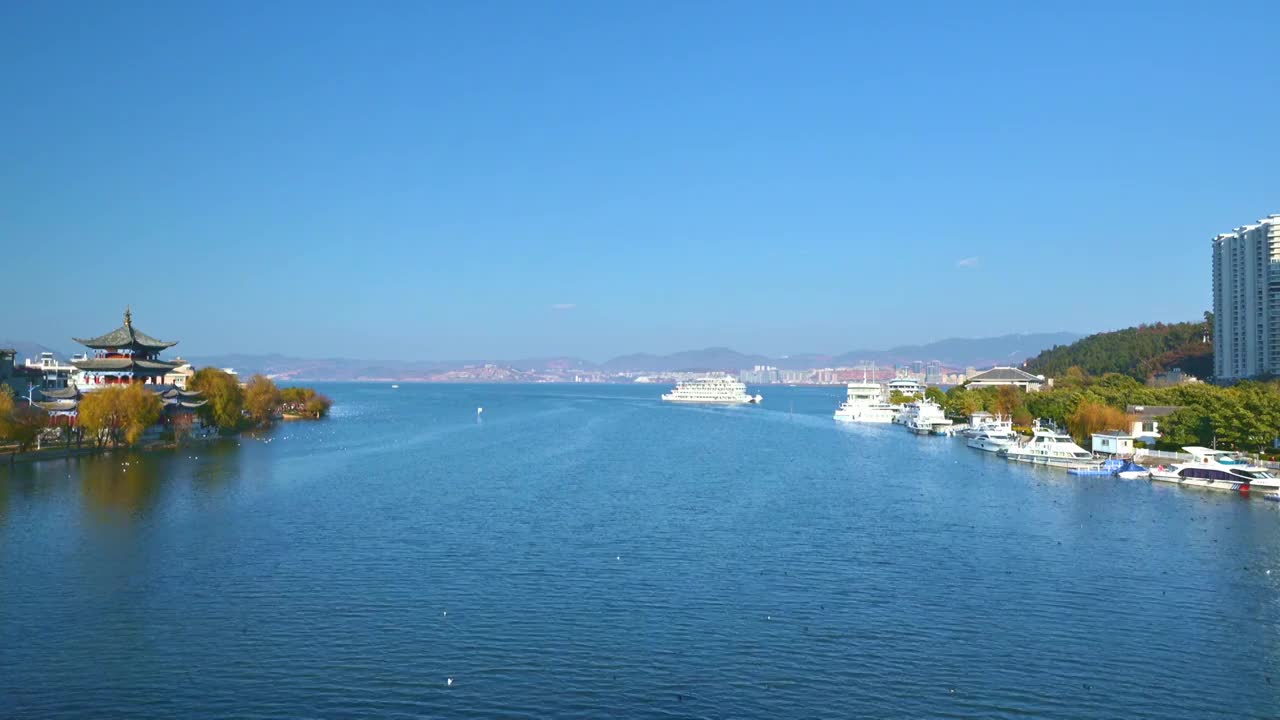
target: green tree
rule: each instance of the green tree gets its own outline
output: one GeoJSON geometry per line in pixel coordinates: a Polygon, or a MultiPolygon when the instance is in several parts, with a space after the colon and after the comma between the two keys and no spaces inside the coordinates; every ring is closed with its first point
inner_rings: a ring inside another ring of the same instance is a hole
{"type": "Polygon", "coordinates": [[[260,374],[254,374],[244,389],[244,407],[250,418],[256,425],[264,425],[269,423],[279,414],[283,400],[281,391],[277,387],[272,380],[260,374]]]}
{"type": "Polygon", "coordinates": [[[933,401],[942,407],[946,402],[946,393],[936,386],[928,386],[925,391],[925,398],[933,401]]]}
{"type": "Polygon", "coordinates": [[[889,402],[895,405],[899,405],[912,402],[917,398],[913,395],[909,395],[897,390],[892,390],[890,395],[889,402]]]}
{"type": "Polygon", "coordinates": [[[964,386],[957,386],[950,389],[946,394],[946,399],[944,406],[946,412],[949,416],[966,418],[983,409],[981,399],[977,394],[969,392],[964,386]]]}
{"type": "Polygon", "coordinates": [[[232,432],[244,425],[244,393],[235,377],[217,368],[207,367],[197,371],[189,382],[189,387],[202,393],[207,401],[199,410],[202,419],[205,423],[215,426],[224,433],[232,432]]]}

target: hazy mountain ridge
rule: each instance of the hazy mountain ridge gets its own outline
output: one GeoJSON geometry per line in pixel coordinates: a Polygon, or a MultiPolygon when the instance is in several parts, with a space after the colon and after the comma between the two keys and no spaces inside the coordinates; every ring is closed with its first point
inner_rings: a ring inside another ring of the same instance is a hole
{"type": "Polygon", "coordinates": [[[0,349],[9,349],[17,351],[16,362],[21,365],[26,358],[38,358],[41,352],[53,352],[58,359],[64,360],[70,357],[65,353],[40,344],[28,341],[0,339],[0,349]]]}
{"type": "Polygon", "coordinates": [[[579,358],[561,356],[503,361],[383,361],[338,358],[322,359],[295,358],[282,355],[258,355],[242,354],[194,357],[196,364],[235,368],[243,374],[258,372],[304,380],[358,380],[373,379],[426,380],[437,374],[487,364],[512,368],[528,373],[577,371],[611,373],[628,372],[732,371],[759,365],[770,365],[786,369],[850,366],[863,362],[874,362],[885,366],[917,360],[937,360],[950,367],[980,367],[1002,364],[1016,365],[1048,348],[1073,342],[1084,336],[1074,333],[1015,334],[988,338],[953,338],[920,345],[905,345],[885,350],[862,350],[833,355],[809,353],[777,357],[743,353],[724,347],[713,347],[664,355],[641,353],[620,356],[598,364],[579,358]]]}
{"type": "MultiPolygon", "coordinates": [[[[568,356],[533,357],[507,361],[463,360],[451,361],[379,360],[348,358],[305,358],[276,353],[258,354],[234,353],[186,357],[197,366],[232,367],[245,376],[256,373],[297,380],[382,380],[427,381],[448,372],[485,365],[514,369],[512,376],[582,372],[616,373],[625,372],[734,371],[759,365],[770,365],[785,369],[850,366],[869,361],[885,366],[920,360],[937,360],[950,367],[981,367],[996,364],[1017,365],[1047,349],[1074,342],[1084,336],[1073,333],[1014,334],[988,338],[953,338],[920,345],[904,345],[885,350],[859,350],[838,354],[806,353],[777,357],[744,353],[722,346],[666,354],[636,353],[616,357],[601,363],[568,356]]],[[[47,347],[26,341],[0,341],[0,346],[19,350],[19,359],[36,356],[47,347]]],[[[62,359],[67,355],[54,351],[62,359]]]]}

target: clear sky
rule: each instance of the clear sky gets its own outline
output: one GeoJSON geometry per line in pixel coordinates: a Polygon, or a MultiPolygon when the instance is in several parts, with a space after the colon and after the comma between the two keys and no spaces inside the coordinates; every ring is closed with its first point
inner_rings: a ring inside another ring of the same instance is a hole
{"type": "Polygon", "coordinates": [[[640,2],[160,3],[7,2],[0,14],[0,336],[71,348],[70,338],[109,331],[130,303],[138,326],[189,353],[248,352],[438,359],[572,354],[597,360],[617,354],[727,345],[749,353],[825,352],[1009,332],[1112,329],[1145,321],[1195,319],[1210,305],[1209,240],[1214,234],[1280,210],[1280,56],[1274,41],[1280,3],[640,2]]]}

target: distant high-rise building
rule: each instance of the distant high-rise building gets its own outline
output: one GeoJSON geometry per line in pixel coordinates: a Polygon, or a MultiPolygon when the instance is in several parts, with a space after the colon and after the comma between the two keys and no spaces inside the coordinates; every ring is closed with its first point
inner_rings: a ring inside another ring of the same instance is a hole
{"type": "Polygon", "coordinates": [[[926,384],[942,384],[942,364],[938,361],[929,361],[925,367],[925,380],[926,384]]]}
{"type": "Polygon", "coordinates": [[[922,360],[918,360],[911,363],[911,372],[916,375],[920,375],[925,373],[925,364],[922,360]]]}
{"type": "Polygon", "coordinates": [[[1233,232],[1218,235],[1213,240],[1214,375],[1219,379],[1239,379],[1270,373],[1280,373],[1280,215],[1273,214],[1255,224],[1236,228],[1233,232]]]}

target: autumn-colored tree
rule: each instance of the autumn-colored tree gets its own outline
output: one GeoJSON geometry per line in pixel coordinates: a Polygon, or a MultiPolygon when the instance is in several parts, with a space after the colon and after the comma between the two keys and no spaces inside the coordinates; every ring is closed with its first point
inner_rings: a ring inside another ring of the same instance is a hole
{"type": "Polygon", "coordinates": [[[8,385],[0,384],[0,439],[9,439],[9,435],[15,407],[12,392],[8,385]]]}
{"type": "Polygon", "coordinates": [[[272,380],[261,374],[254,374],[244,388],[244,407],[249,417],[255,424],[264,425],[272,421],[279,413],[282,402],[282,394],[272,380]]]}
{"type": "Polygon", "coordinates": [[[81,428],[100,444],[109,443],[116,447],[122,442],[128,445],[136,444],[148,428],[158,422],[163,408],[161,398],[140,384],[108,387],[87,393],[80,403],[78,414],[81,428]]]}
{"type": "Polygon", "coordinates": [[[944,405],[947,414],[956,417],[968,417],[982,409],[982,399],[978,394],[968,391],[963,385],[952,387],[946,394],[946,401],[944,405]]]}
{"type": "Polygon", "coordinates": [[[916,396],[907,394],[895,389],[891,391],[889,401],[891,404],[898,405],[904,404],[912,402],[916,399],[916,396]]]}
{"type": "Polygon", "coordinates": [[[1024,402],[1023,399],[1024,392],[1016,386],[1008,385],[1003,385],[998,387],[996,392],[994,412],[999,415],[1006,417],[1012,417],[1018,409],[1022,407],[1024,402]]]}
{"type": "Polygon", "coordinates": [[[164,404],[158,395],[144,388],[143,384],[131,384],[122,391],[119,397],[123,419],[123,436],[126,444],[133,445],[139,441],[147,429],[159,421],[164,404]]]}
{"type": "Polygon", "coordinates": [[[326,416],[332,404],[330,399],[311,388],[303,387],[289,387],[281,390],[281,398],[282,408],[285,412],[317,418],[326,416]]]}
{"type": "Polygon", "coordinates": [[[1091,399],[1087,399],[1080,402],[1076,409],[1067,419],[1067,427],[1073,437],[1077,442],[1082,444],[1089,440],[1093,433],[1109,430],[1125,430],[1130,426],[1132,418],[1119,409],[1091,399]]]}
{"type": "Polygon", "coordinates": [[[8,426],[8,437],[18,443],[19,451],[25,452],[30,449],[40,434],[48,425],[48,415],[43,409],[30,405],[26,405],[13,410],[8,426]]]}
{"type": "Polygon", "coordinates": [[[308,415],[318,419],[327,415],[332,405],[332,401],[326,396],[322,394],[313,392],[311,396],[307,401],[305,405],[305,409],[308,415]]]}
{"type": "Polygon", "coordinates": [[[200,409],[201,418],[208,424],[212,424],[224,432],[230,432],[242,426],[244,421],[244,393],[235,377],[217,368],[208,367],[197,370],[189,382],[190,389],[199,390],[207,401],[200,409]]]}
{"type": "Polygon", "coordinates": [[[124,389],[116,385],[96,390],[85,394],[78,405],[78,421],[82,431],[94,439],[95,443],[100,446],[107,443],[118,444],[121,430],[125,421],[122,405],[119,398],[124,389]]]}

